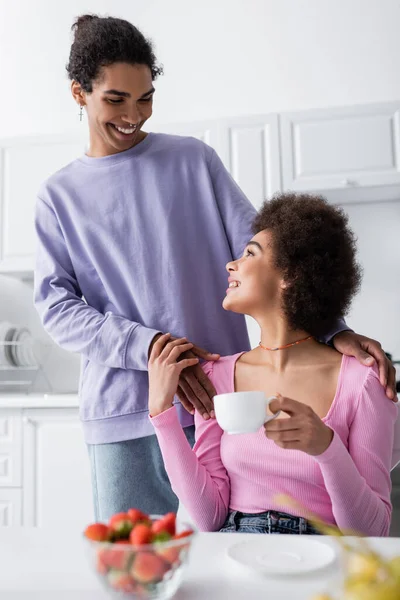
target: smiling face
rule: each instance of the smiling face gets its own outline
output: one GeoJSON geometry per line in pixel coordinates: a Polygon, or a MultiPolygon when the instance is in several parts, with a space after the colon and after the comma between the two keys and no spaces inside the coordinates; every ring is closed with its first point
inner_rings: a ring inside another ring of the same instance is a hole
{"type": "Polygon", "coordinates": [[[287,287],[282,275],[275,266],[274,262],[272,234],[267,229],[254,236],[247,245],[241,258],[235,261],[229,262],[226,266],[229,276],[228,280],[229,284],[223,303],[223,308],[237,313],[249,315],[257,319],[272,309],[281,310],[281,303],[282,291],[287,287]]]}
{"type": "Polygon", "coordinates": [[[105,156],[127,150],[142,140],[144,135],[141,129],[146,121],[152,114],[152,104],[154,91],[151,72],[147,65],[122,63],[115,63],[102,68],[100,76],[93,83],[93,91],[89,93],[83,91],[81,87],[77,82],[73,81],[71,85],[71,91],[78,104],[86,106],[90,133],[90,156],[105,156]]]}

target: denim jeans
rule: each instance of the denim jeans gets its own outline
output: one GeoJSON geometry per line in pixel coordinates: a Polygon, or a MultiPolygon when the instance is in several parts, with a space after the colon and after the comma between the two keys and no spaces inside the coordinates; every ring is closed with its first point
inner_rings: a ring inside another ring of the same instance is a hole
{"type": "MultiPolygon", "coordinates": [[[[178,500],[172,489],[165,469],[161,452],[155,434],[147,437],[107,444],[87,445],[91,466],[92,487],[95,521],[107,521],[112,514],[125,511],[132,507],[137,508],[151,514],[164,514],[168,512],[176,512],[178,508],[178,500]]],[[[192,448],[194,444],[194,425],[183,429],[192,448]]]]}
{"type": "Polygon", "coordinates": [[[257,533],[268,534],[289,534],[320,535],[306,519],[277,511],[266,511],[262,513],[255,514],[243,513],[239,511],[231,511],[219,532],[257,533]]]}

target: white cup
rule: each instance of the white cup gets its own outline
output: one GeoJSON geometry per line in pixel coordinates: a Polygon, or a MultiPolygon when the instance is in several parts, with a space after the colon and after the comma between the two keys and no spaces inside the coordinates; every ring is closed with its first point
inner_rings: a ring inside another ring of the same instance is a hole
{"type": "Polygon", "coordinates": [[[277,399],[276,396],[266,397],[265,393],[260,391],[248,391],[246,392],[234,392],[221,394],[214,396],[214,406],[216,419],[221,428],[229,434],[249,433],[258,431],[262,425],[280,415],[280,411],[273,415],[266,415],[266,409],[272,400],[277,399]]]}

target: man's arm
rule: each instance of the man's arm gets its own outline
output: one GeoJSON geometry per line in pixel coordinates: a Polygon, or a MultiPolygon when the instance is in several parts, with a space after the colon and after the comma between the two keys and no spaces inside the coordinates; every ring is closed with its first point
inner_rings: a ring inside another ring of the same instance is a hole
{"type": "Polygon", "coordinates": [[[160,332],[109,312],[104,315],[84,302],[60,226],[52,208],[39,197],[37,204],[35,224],[37,236],[37,246],[34,293],[34,301],[45,328],[54,340],[65,349],[74,352],[81,353],[92,361],[113,368],[147,370],[148,360],[148,351],[153,338],[160,332]]]}
{"type": "Polygon", "coordinates": [[[231,176],[214,150],[209,149],[209,169],[211,177],[213,183],[214,193],[231,251],[232,259],[236,259],[241,256],[246,245],[253,236],[252,229],[252,224],[256,216],[257,212],[255,208],[231,176]]]}

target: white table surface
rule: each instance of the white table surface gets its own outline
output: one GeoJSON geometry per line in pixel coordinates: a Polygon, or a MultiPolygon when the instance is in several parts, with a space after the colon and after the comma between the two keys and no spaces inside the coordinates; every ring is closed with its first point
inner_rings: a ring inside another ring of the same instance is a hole
{"type": "MultiPolygon", "coordinates": [[[[89,568],[83,543],[78,532],[64,531],[61,525],[59,531],[31,528],[0,529],[0,598],[6,600],[105,600],[109,598],[89,568]]],[[[331,590],[339,576],[339,569],[337,565],[307,576],[272,578],[259,575],[249,571],[233,562],[226,554],[227,547],[238,542],[254,539],[253,534],[201,533],[194,542],[184,581],[174,598],[178,600],[281,600],[309,600],[314,593],[331,590]]],[[[385,556],[400,554],[400,538],[373,539],[370,543],[385,556]]],[[[337,547],[335,542],[330,538],[319,537],[315,538],[337,547]]]]}

